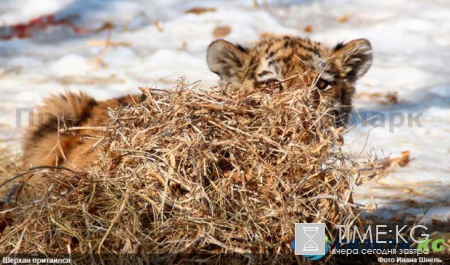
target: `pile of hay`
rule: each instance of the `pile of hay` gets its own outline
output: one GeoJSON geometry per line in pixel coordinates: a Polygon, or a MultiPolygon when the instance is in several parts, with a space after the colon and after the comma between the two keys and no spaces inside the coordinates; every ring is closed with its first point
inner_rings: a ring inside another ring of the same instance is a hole
{"type": "Polygon", "coordinates": [[[358,164],[341,151],[342,130],[334,127],[334,119],[326,103],[320,103],[316,90],[287,88],[281,91],[251,90],[247,89],[235,90],[191,91],[183,83],[172,91],[146,90],[147,100],[134,105],[111,110],[111,125],[97,147],[101,152],[98,164],[86,172],[72,172],[64,169],[40,171],[50,184],[40,189],[45,194],[33,203],[25,203],[7,211],[14,222],[4,229],[0,241],[0,253],[45,253],[49,255],[70,254],[72,259],[87,262],[97,259],[125,258],[109,254],[134,254],[125,257],[130,263],[152,261],[183,264],[189,261],[223,264],[235,264],[238,260],[245,263],[270,259],[273,263],[288,264],[296,260],[290,245],[294,237],[294,222],[324,222],[327,226],[327,234],[330,239],[335,238],[336,225],[348,225],[358,223],[358,210],[352,201],[352,188],[360,178],[361,169],[377,174],[377,162],[358,164]]]}

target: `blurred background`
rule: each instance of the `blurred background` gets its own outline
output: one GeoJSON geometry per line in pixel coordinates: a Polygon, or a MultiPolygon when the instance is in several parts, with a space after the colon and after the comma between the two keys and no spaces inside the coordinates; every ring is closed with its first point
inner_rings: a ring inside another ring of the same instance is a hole
{"type": "MultiPolygon", "coordinates": [[[[332,45],[357,38],[366,38],[371,41],[374,51],[374,63],[368,74],[361,79],[357,86],[358,93],[350,129],[346,135],[345,146],[351,156],[371,155],[399,157],[401,152],[409,150],[411,159],[394,167],[388,177],[357,187],[357,202],[373,209],[375,214],[384,218],[416,218],[438,226],[450,218],[450,68],[446,66],[450,60],[450,9],[447,0],[377,0],[325,0],[321,1],[293,0],[261,0],[193,1],[169,0],[1,0],[0,5],[0,144],[19,152],[22,128],[27,124],[28,112],[48,94],[66,90],[87,92],[100,100],[130,93],[139,93],[138,86],[164,88],[171,87],[181,77],[204,88],[216,84],[218,77],[209,71],[205,62],[205,51],[210,42],[220,37],[249,46],[264,33],[285,34],[306,37],[332,45]]],[[[10,156],[0,154],[0,159],[10,159],[10,156]]]]}

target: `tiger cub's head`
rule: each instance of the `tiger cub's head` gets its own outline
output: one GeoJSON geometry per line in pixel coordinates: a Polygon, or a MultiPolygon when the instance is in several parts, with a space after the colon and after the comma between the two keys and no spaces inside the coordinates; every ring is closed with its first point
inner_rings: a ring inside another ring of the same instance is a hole
{"type": "Polygon", "coordinates": [[[284,86],[317,89],[321,99],[330,101],[334,107],[333,111],[336,117],[336,125],[341,126],[346,123],[352,108],[352,98],[355,92],[354,83],[367,72],[372,63],[372,49],[369,41],[365,39],[358,39],[345,43],[340,43],[331,48],[318,42],[296,37],[286,36],[282,37],[270,37],[264,38],[251,47],[244,47],[240,45],[236,45],[224,40],[216,40],[209,45],[207,52],[207,62],[211,71],[219,75],[221,86],[242,87],[259,87],[269,89],[282,89],[284,86]]]}

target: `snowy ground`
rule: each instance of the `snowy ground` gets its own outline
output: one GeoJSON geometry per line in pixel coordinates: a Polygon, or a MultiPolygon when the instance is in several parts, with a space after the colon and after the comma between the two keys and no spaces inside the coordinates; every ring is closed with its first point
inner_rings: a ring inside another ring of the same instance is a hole
{"type": "Polygon", "coordinates": [[[427,221],[450,218],[450,70],[447,66],[450,56],[450,9],[446,0],[387,0],[261,1],[258,9],[251,0],[240,1],[124,0],[2,0],[0,4],[0,40],[14,34],[14,25],[19,25],[44,15],[55,14],[54,21],[70,20],[76,26],[75,31],[67,24],[62,23],[42,29],[37,26],[31,29],[31,38],[15,38],[0,41],[0,143],[11,143],[18,147],[23,126],[17,126],[19,121],[26,125],[26,113],[17,114],[21,108],[30,109],[50,92],[58,93],[65,89],[86,91],[100,99],[138,92],[137,86],[170,86],[183,74],[192,82],[202,80],[202,86],[213,84],[218,78],[208,70],[204,59],[206,47],[215,37],[213,33],[218,26],[229,26],[231,31],[225,38],[233,42],[248,43],[257,40],[261,33],[266,32],[304,36],[333,45],[337,42],[363,37],[371,40],[374,50],[374,64],[368,74],[359,82],[353,124],[357,128],[346,135],[346,146],[352,154],[362,156],[374,149],[379,154],[391,154],[395,156],[406,150],[411,152],[412,161],[405,167],[397,169],[386,178],[368,185],[372,187],[370,191],[363,187],[358,188],[358,203],[372,203],[373,197],[384,217],[412,212],[427,221]],[[194,7],[215,7],[215,11],[200,14],[184,13],[194,7]],[[396,105],[391,103],[384,94],[398,92],[396,105]],[[109,34],[114,46],[104,47],[109,34]],[[361,124],[361,118],[365,120],[375,116],[368,125],[361,124]],[[379,97],[373,97],[373,93],[381,93],[379,97]],[[112,24],[114,28],[111,33],[108,29],[112,24]]]}

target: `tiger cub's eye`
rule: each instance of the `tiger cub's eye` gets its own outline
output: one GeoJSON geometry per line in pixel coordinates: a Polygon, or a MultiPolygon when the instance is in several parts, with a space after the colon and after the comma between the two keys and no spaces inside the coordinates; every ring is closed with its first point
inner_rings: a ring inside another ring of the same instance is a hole
{"type": "Polygon", "coordinates": [[[265,88],[271,89],[275,89],[280,88],[281,83],[276,79],[270,79],[264,82],[265,88]]]}
{"type": "Polygon", "coordinates": [[[324,90],[328,89],[330,85],[328,81],[321,78],[316,82],[316,85],[317,89],[324,91],[324,90]]]}

